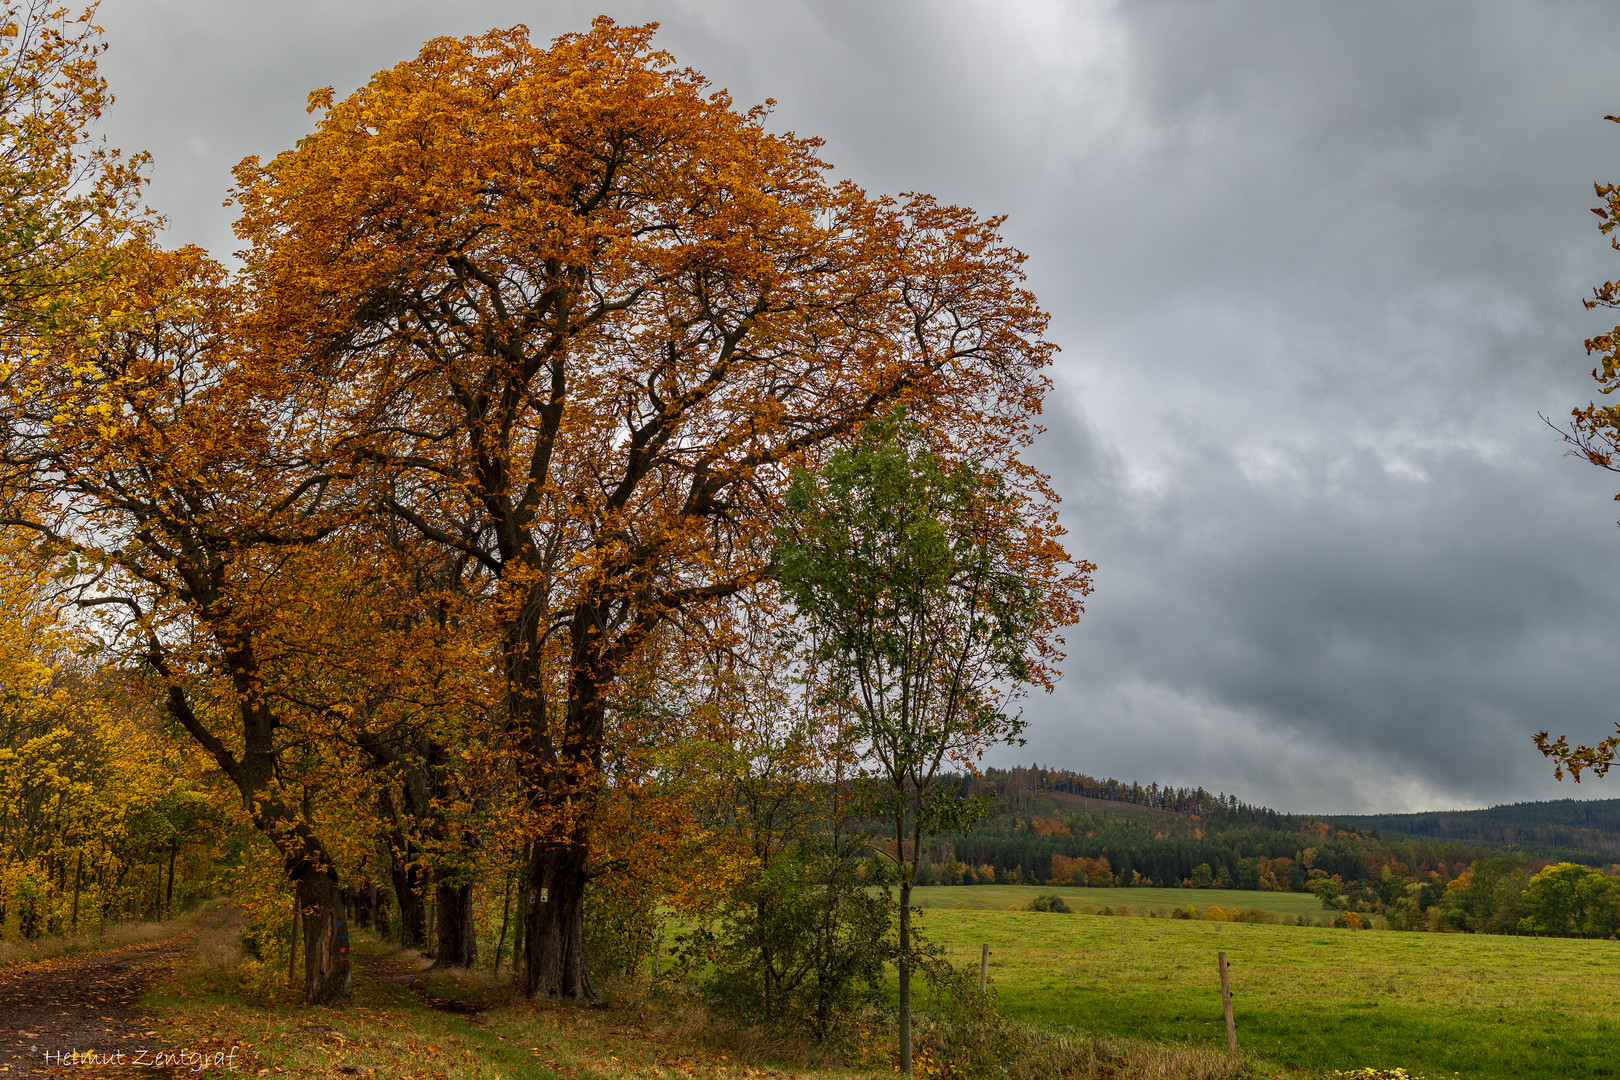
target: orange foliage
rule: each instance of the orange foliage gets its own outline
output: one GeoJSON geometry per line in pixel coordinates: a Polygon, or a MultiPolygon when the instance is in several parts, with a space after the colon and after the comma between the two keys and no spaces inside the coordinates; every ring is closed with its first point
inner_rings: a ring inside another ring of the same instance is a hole
{"type": "Polygon", "coordinates": [[[1109,862],[1105,857],[1092,858],[1078,857],[1073,858],[1055,853],[1052,858],[1051,880],[1055,884],[1110,887],[1116,883],[1109,862]]]}
{"type": "Polygon", "coordinates": [[[578,921],[604,780],[599,762],[616,754],[619,735],[607,722],[617,682],[655,642],[676,670],[683,650],[711,648],[721,607],[759,598],[782,489],[793,466],[813,465],[870,419],[903,404],[940,454],[993,467],[1029,501],[1048,550],[1027,553],[1029,574],[1060,573],[1047,480],[1019,460],[1047,385],[1046,315],[1021,284],[1022,255],[1001,243],[996,220],[916,194],[897,202],[828,180],[814,140],[770,133],[766,108],[743,110],[651,45],[652,27],[621,27],[606,18],[541,50],[522,26],[467,39],[438,39],[341,102],[328,91],[311,95],[317,130],[268,164],[249,158],[236,171],[257,357],[305,394],[331,425],[329,451],[365,468],[378,509],[483,569],[514,728],[527,834],[538,842],[529,889],[555,896],[527,937],[533,948],[560,949],[530,966],[543,974],[526,992],[584,993],[578,921]]]}
{"type": "Polygon", "coordinates": [[[1068,837],[1072,836],[1071,828],[1067,822],[1057,819],[1036,816],[1031,818],[1031,828],[1037,836],[1059,836],[1068,837]]]}

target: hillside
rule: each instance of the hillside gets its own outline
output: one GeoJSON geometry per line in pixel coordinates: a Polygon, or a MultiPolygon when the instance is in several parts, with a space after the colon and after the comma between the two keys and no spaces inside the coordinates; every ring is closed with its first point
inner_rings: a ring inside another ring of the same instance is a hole
{"type": "Polygon", "coordinates": [[[1620,854],[1620,799],[1586,800],[1563,799],[1553,801],[1516,803],[1479,810],[1394,814],[1350,815],[1322,815],[1318,819],[1346,829],[1375,830],[1380,834],[1448,839],[1544,853],[1576,852],[1587,855],[1620,854]]]}
{"type": "Polygon", "coordinates": [[[1469,812],[1335,816],[1290,815],[1209,791],[1093,778],[1079,773],[1033,766],[987,770],[979,776],[955,778],[961,794],[984,799],[989,813],[971,831],[937,838],[925,846],[920,884],[1066,884],[1088,886],[1206,887],[1306,892],[1324,878],[1334,882],[1348,902],[1386,905],[1398,902],[1409,887],[1423,888],[1426,906],[1466,870],[1492,860],[1528,873],[1549,862],[1572,861],[1600,867],[1620,861],[1620,801],[1528,803],[1469,812]]]}

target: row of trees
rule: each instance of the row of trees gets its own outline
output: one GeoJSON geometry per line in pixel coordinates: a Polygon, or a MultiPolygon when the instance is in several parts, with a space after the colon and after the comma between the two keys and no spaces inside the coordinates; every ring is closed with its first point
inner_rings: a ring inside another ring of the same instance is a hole
{"type": "Polygon", "coordinates": [[[1233,796],[1211,793],[1199,787],[1177,787],[1155,783],[1125,782],[1109,778],[1100,779],[1071,770],[1033,765],[1004,769],[992,767],[971,778],[962,778],[963,786],[980,795],[994,795],[1010,808],[1026,810],[1035,801],[1053,792],[1109,802],[1116,802],[1208,818],[1223,826],[1240,823],[1273,829],[1284,827],[1295,818],[1265,807],[1245,803],[1233,796]]]}
{"type": "MultiPolygon", "coordinates": [[[[230,272],[200,250],[160,248],[133,163],[90,141],[87,127],[107,100],[93,23],[36,7],[8,11],[11,73],[0,147],[0,318],[5,338],[0,424],[0,520],[26,574],[97,643],[106,669],[143,672],[162,720],[182,731],[231,790],[269,913],[274,875],[296,888],[310,1003],[348,994],[347,907],[388,876],[404,936],[421,939],[423,894],[432,893],[441,963],[471,959],[474,881],[513,881],[522,993],[587,997],[586,887],[695,904],[772,864],[772,843],[703,843],[761,759],[739,716],[793,717],[805,777],[830,766],[877,776],[903,896],[914,879],[919,838],[962,822],[962,803],[934,779],[1019,729],[1007,693],[1048,686],[1090,574],[1063,551],[1047,480],[1020,460],[1046,388],[1046,321],[994,219],[916,195],[893,201],[829,179],[815,140],[771,132],[767,108],[741,109],[651,44],[652,30],[608,21],[537,49],[524,28],[434,42],[345,99],[311,94],[316,127],[290,151],[236,168],[241,268],[230,272]]],[[[911,957],[903,903],[897,957],[905,986],[911,957]]]]}
{"type": "Polygon", "coordinates": [[[1449,882],[1416,882],[1389,875],[1376,884],[1360,882],[1347,886],[1334,879],[1319,879],[1315,886],[1325,908],[1383,916],[1392,929],[1559,936],[1611,937],[1620,931],[1620,876],[1576,863],[1528,864],[1505,857],[1481,859],[1449,882]]]}

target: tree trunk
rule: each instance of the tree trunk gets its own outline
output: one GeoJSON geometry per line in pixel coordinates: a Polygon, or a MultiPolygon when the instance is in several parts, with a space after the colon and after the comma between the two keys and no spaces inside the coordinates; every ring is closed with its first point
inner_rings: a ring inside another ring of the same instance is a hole
{"type": "Polygon", "coordinates": [[[168,871],[168,881],[163,913],[165,917],[172,917],[173,911],[172,904],[173,900],[175,863],[179,844],[177,839],[171,843],[168,871]]]}
{"type": "Polygon", "coordinates": [[[494,958],[493,975],[498,978],[501,961],[509,926],[512,873],[508,872],[505,877],[503,891],[503,904],[500,933],[497,945],[497,950],[494,958]]]}
{"type": "Polygon", "coordinates": [[[301,906],[305,948],[305,1000],[308,1005],[326,1004],[350,998],[352,975],[349,948],[349,927],[343,895],[334,876],[317,870],[308,870],[298,881],[298,896],[301,906]]]}
{"type": "Polygon", "coordinates": [[[468,884],[459,885],[441,882],[436,886],[437,938],[437,950],[433,968],[472,967],[477,958],[476,939],[473,917],[472,886],[468,884]]]}
{"type": "Polygon", "coordinates": [[[300,914],[302,905],[295,885],[294,896],[294,909],[292,913],[290,933],[290,944],[287,976],[290,983],[295,976],[295,967],[298,950],[300,914]]]}
{"type": "Polygon", "coordinates": [[[396,849],[390,865],[390,874],[400,913],[400,944],[404,947],[421,950],[426,947],[426,924],[424,891],[425,873],[419,864],[407,861],[401,849],[396,849]]]}
{"type": "Polygon", "coordinates": [[[71,925],[72,931],[76,933],[80,907],[80,897],[83,881],[83,871],[84,855],[81,847],[78,853],[73,902],[71,925]]]}
{"type": "Polygon", "coordinates": [[[583,955],[583,921],[587,850],[582,842],[536,843],[530,862],[526,893],[524,964],[519,987],[523,997],[557,997],[594,1000],[583,955]]]}
{"type": "Polygon", "coordinates": [[[898,969],[899,973],[899,1038],[900,1072],[908,1076],[912,1074],[911,983],[911,914],[910,903],[912,887],[909,874],[902,870],[900,888],[899,935],[898,969]]]}
{"type": "Polygon", "coordinates": [[[512,952],[512,965],[517,976],[517,985],[521,988],[526,955],[525,948],[525,935],[529,908],[528,899],[528,880],[532,859],[532,845],[526,844],[517,877],[517,895],[518,907],[512,952]]]}
{"type": "Polygon", "coordinates": [[[378,887],[375,880],[371,879],[358,892],[353,905],[356,924],[365,929],[380,929],[377,924],[377,907],[378,887]]]}

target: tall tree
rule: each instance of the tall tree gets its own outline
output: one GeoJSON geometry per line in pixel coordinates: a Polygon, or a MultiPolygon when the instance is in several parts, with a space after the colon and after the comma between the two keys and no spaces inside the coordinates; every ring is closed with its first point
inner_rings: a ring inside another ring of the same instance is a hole
{"type": "Polygon", "coordinates": [[[816,141],[767,131],[767,108],[743,110],[651,44],[653,29],[597,20],[591,29],[536,49],[523,26],[470,39],[439,39],[341,102],[326,90],[310,97],[324,114],[312,134],[266,165],[252,158],[239,165],[237,195],[264,356],[277,356],[287,380],[322,389],[322,407],[347,430],[341,446],[372,469],[376,505],[488,571],[533,846],[526,886],[524,994],[590,995],[582,948],[583,902],[618,678],[667,626],[661,647],[708,646],[705,616],[770,575],[771,526],[789,470],[848,440],[864,420],[904,402],[943,446],[1001,463],[1020,483],[1041,484],[1015,462],[1046,388],[1046,315],[1021,284],[1022,255],[1001,243],[996,220],[915,195],[897,203],[827,179],[816,141]]]}
{"type": "Polygon", "coordinates": [[[966,464],[950,465],[927,448],[922,431],[897,417],[868,423],[855,447],[833,454],[818,475],[799,472],[787,496],[790,512],[777,553],[783,593],[807,624],[810,654],[825,667],[829,699],[854,717],[852,740],[866,748],[882,787],[881,816],[891,831],[900,881],[899,948],[900,1071],[911,1073],[912,889],[916,882],[923,841],[939,831],[963,831],[981,805],[939,782],[945,770],[973,770],[985,749],[999,742],[1016,743],[1024,722],[1006,707],[1031,684],[1050,688],[1059,656],[1057,631],[1077,617],[1091,567],[1070,562],[1051,517],[988,471],[966,464]]]}
{"type": "Polygon", "coordinates": [[[117,616],[110,635],[133,651],[164,684],[164,706],[238,788],[244,814],[279,850],[300,897],[307,942],[306,995],[313,1004],[348,996],[349,980],[344,908],[333,850],[312,825],[308,808],[314,792],[336,780],[326,742],[273,696],[284,660],[302,650],[295,634],[301,609],[318,609],[324,597],[299,593],[302,580],[320,577],[310,545],[334,532],[328,478],[310,472],[309,447],[320,445],[320,421],[289,405],[286,387],[262,375],[237,347],[233,331],[240,297],[222,269],[192,248],[167,253],[136,242],[116,260],[117,276],[76,308],[71,322],[39,333],[13,362],[0,417],[0,525],[34,533],[40,553],[65,559],[78,605],[117,616]]]}

